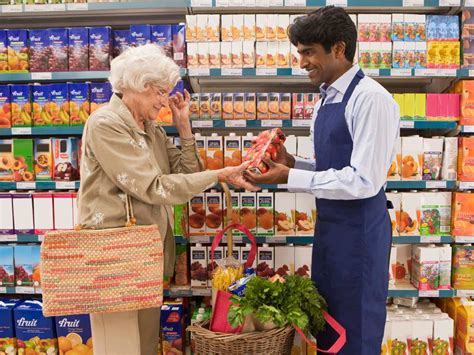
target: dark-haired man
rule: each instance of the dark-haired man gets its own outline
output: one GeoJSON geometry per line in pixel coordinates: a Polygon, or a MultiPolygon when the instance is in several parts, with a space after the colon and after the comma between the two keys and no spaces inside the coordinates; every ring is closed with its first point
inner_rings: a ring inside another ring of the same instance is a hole
{"type": "MultiPolygon", "coordinates": [[[[298,19],[289,27],[289,36],[292,44],[296,46],[301,57],[300,66],[308,71],[308,75],[312,83],[320,87],[321,99],[316,106],[311,132],[314,143],[315,160],[307,161],[291,156],[283,149],[276,162],[266,161],[270,168],[267,174],[256,175],[246,171],[246,178],[255,183],[287,183],[289,191],[315,194],[318,212],[313,253],[312,278],[316,281],[318,289],[328,302],[329,311],[347,330],[347,342],[339,354],[358,355],[379,354],[383,336],[386,313],[385,306],[388,284],[388,269],[391,238],[391,227],[384,188],[387,172],[391,162],[393,149],[399,130],[399,108],[391,96],[383,87],[363,73],[357,65],[353,65],[357,36],[355,25],[343,9],[335,7],[325,7],[298,19]]],[[[327,330],[318,336],[318,347],[328,348],[335,339],[334,334],[327,330]]]]}

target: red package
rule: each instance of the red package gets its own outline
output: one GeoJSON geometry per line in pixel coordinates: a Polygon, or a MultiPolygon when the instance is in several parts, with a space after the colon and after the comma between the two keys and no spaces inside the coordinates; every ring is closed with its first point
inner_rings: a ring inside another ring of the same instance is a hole
{"type": "Polygon", "coordinates": [[[252,147],[248,151],[243,161],[250,161],[252,162],[247,169],[257,174],[263,174],[268,171],[268,166],[262,160],[266,158],[273,160],[275,160],[277,155],[281,148],[281,145],[285,142],[286,138],[283,132],[279,127],[271,130],[267,130],[260,133],[254,141],[252,147]]]}

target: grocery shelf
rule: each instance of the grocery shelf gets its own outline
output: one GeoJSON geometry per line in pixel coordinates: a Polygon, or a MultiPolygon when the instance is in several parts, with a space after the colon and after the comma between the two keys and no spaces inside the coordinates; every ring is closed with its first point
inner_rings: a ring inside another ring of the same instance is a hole
{"type": "Polygon", "coordinates": [[[400,124],[400,128],[403,129],[455,129],[457,126],[457,122],[453,121],[433,121],[425,120],[417,121],[401,120],[400,124]]]}
{"type": "MultiPolygon", "coordinates": [[[[257,234],[256,238],[257,244],[288,244],[305,245],[313,243],[313,236],[282,236],[260,237],[257,234]]],[[[213,236],[192,236],[188,239],[190,243],[200,243],[209,244],[213,242],[214,238],[213,236]]],[[[233,242],[237,244],[250,243],[250,241],[247,237],[241,236],[233,236],[233,242]]],[[[227,238],[225,235],[222,239],[221,243],[227,243],[227,238]]]]}
{"type": "Polygon", "coordinates": [[[454,238],[453,236],[454,242],[454,243],[459,244],[470,243],[474,243],[474,236],[455,236],[454,238]]]}
{"type": "Polygon", "coordinates": [[[82,135],[84,126],[58,126],[56,127],[28,127],[6,128],[0,128],[0,136],[50,136],[67,135],[71,135],[75,136],[78,135],[82,135]]]}
{"type": "Polygon", "coordinates": [[[456,181],[423,181],[387,181],[387,189],[395,190],[416,189],[452,189],[456,187],[456,181]]]}
{"type": "Polygon", "coordinates": [[[0,190],[71,190],[69,189],[75,190],[79,189],[80,181],[44,181],[22,182],[6,182],[2,181],[0,184],[0,190]]]}
{"type": "Polygon", "coordinates": [[[456,290],[450,289],[452,290],[445,290],[425,291],[421,291],[414,288],[415,287],[403,286],[407,288],[395,288],[389,289],[388,293],[389,297],[424,297],[443,298],[456,297],[456,290]]]}
{"type": "Polygon", "coordinates": [[[0,287],[0,294],[29,294],[31,295],[35,294],[39,295],[43,292],[40,288],[30,287],[0,287]]]}
{"type": "Polygon", "coordinates": [[[14,234],[10,235],[0,234],[0,242],[18,242],[23,243],[40,242],[44,239],[42,235],[32,234],[14,234]]]}
{"type": "Polygon", "coordinates": [[[414,244],[435,243],[452,243],[453,241],[453,237],[451,236],[394,236],[392,239],[392,243],[395,244],[414,244]]]}

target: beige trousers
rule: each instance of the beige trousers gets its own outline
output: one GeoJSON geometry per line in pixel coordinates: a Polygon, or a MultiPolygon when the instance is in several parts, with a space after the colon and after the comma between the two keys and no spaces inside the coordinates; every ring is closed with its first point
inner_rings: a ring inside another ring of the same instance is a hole
{"type": "Polygon", "coordinates": [[[91,322],[94,351],[94,355],[157,355],[159,341],[160,309],[148,309],[146,310],[101,314],[91,314],[91,322]]]}

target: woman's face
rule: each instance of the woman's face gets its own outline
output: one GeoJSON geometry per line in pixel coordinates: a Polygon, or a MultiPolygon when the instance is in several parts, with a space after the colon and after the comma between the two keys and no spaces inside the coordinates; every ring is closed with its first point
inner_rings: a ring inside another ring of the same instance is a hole
{"type": "Polygon", "coordinates": [[[143,92],[138,95],[140,105],[140,109],[142,116],[150,120],[156,120],[156,119],[161,108],[168,106],[168,102],[169,94],[168,90],[157,87],[149,84],[143,92]]]}

